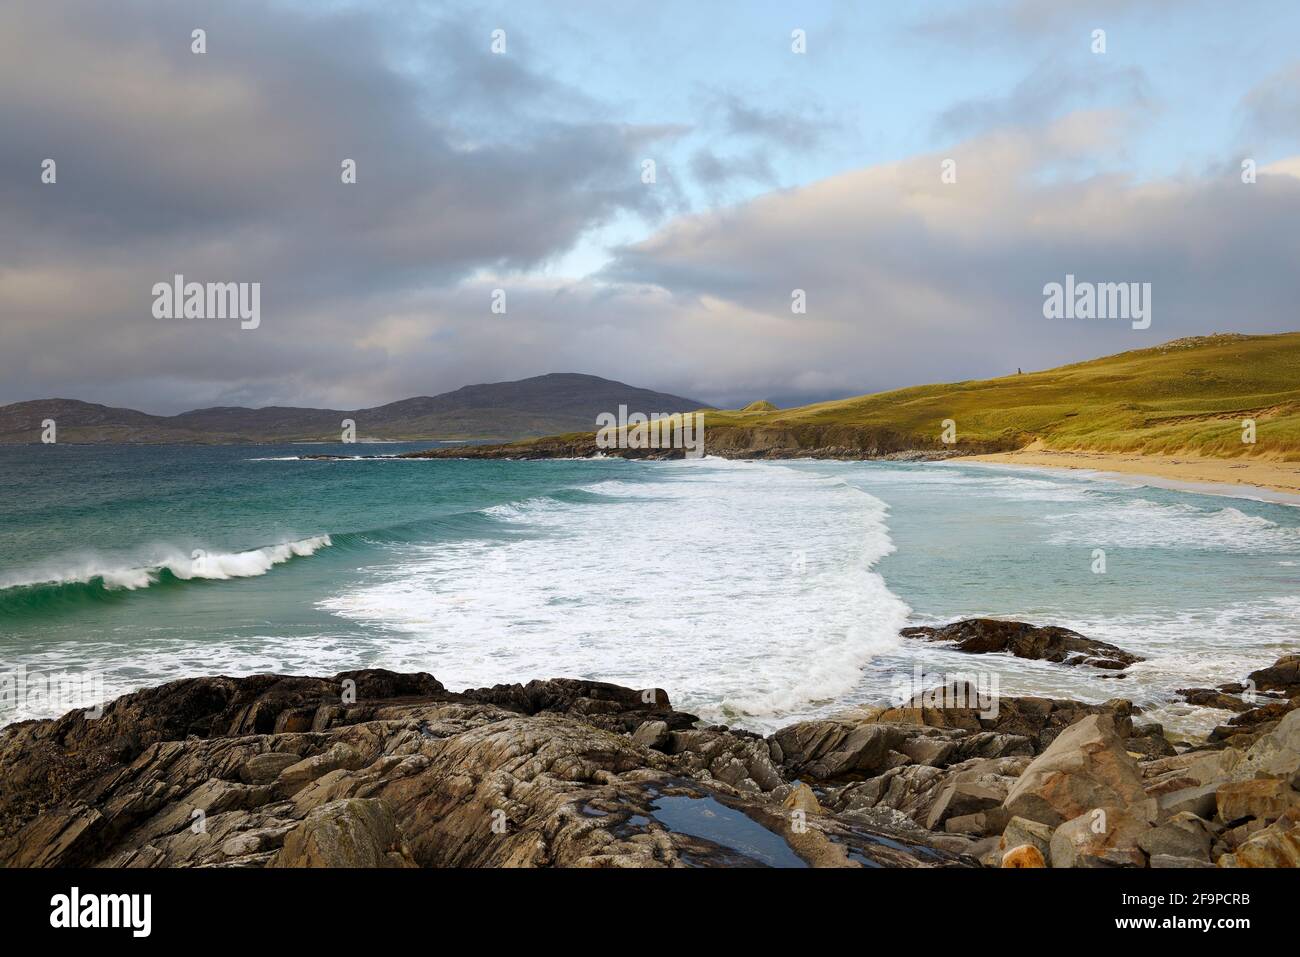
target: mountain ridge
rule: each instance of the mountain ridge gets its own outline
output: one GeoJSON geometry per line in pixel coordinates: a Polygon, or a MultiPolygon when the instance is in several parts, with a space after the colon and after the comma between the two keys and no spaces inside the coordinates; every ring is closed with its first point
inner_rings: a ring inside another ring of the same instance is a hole
{"type": "Polygon", "coordinates": [[[75,443],[206,444],[264,443],[303,441],[339,441],[343,419],[355,420],[357,440],[399,441],[478,439],[508,441],[594,427],[596,416],[624,404],[650,412],[687,412],[709,407],[699,401],[582,373],[550,373],[519,380],[469,385],[438,395],[409,397],[374,407],[352,410],[283,406],[262,407],[212,406],[165,416],[67,398],[36,399],[0,406],[0,444],[39,443],[44,419],[55,420],[58,440],[75,443]]]}

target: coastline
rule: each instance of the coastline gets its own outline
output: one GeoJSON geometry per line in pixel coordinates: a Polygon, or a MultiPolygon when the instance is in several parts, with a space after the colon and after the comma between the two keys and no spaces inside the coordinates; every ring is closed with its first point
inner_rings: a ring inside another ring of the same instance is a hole
{"type": "MultiPolygon", "coordinates": [[[[502,867],[1263,868],[1300,866],[1300,793],[1293,786],[1300,760],[1300,655],[1289,655],[1233,684],[1180,691],[1190,703],[1220,710],[1225,720],[1204,742],[1173,742],[1127,698],[1091,704],[1066,698],[1004,695],[975,681],[910,688],[911,696],[829,718],[798,721],[764,736],[709,723],[673,707],[667,691],[565,677],[451,692],[431,674],[368,669],[320,677],[269,674],[186,678],[124,694],[97,710],[14,724],[0,732],[0,771],[11,784],[0,797],[0,867],[431,868],[502,867]],[[1110,831],[1095,831],[1095,808],[1107,806],[1118,819],[1110,831]]],[[[970,619],[939,628],[908,629],[903,636],[975,655],[993,653],[1119,673],[1141,658],[1069,630],[994,619],[970,619]]]]}
{"type": "Polygon", "coordinates": [[[1182,455],[1174,456],[1134,453],[1087,452],[1081,451],[1061,452],[1029,447],[1018,451],[956,457],[948,461],[960,464],[981,464],[1064,471],[1090,471],[1098,478],[1156,486],[1173,490],[1253,499],[1300,506],[1300,464],[1252,459],[1229,459],[1182,455]]]}

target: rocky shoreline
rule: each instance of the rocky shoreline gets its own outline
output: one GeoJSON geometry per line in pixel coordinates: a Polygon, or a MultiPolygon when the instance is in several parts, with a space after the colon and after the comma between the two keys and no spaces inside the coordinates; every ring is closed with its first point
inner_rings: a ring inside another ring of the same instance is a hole
{"type": "MultiPolygon", "coordinates": [[[[731,459],[788,460],[793,459],[919,461],[932,461],[972,455],[1012,451],[1024,443],[1020,438],[944,445],[937,437],[927,444],[913,435],[848,427],[806,427],[795,429],[778,429],[708,426],[704,450],[707,455],[731,459]]],[[[446,447],[398,454],[398,458],[439,458],[533,460],[556,458],[620,458],[650,460],[684,459],[686,452],[681,448],[600,448],[596,442],[596,432],[563,435],[510,443],[446,447]]],[[[319,455],[311,458],[332,458],[337,456],[319,455]]]]}
{"type": "MultiPolygon", "coordinates": [[[[11,867],[545,867],[1300,867],[1300,654],[1218,689],[1186,689],[1187,700],[1225,709],[1226,722],[1205,742],[1174,744],[1124,698],[1095,704],[1033,696],[1001,697],[992,709],[973,703],[975,689],[956,685],[928,690],[897,707],[860,708],[827,719],[798,722],[767,736],[713,724],[673,708],[666,692],[565,678],[450,693],[433,676],[366,669],[325,678],[271,676],[190,678],[124,695],[92,719],[77,711],[0,730],[0,864],[11,867]]],[[[1078,666],[1123,670],[1122,651],[1064,630],[979,619],[908,638],[952,641],[959,650],[1007,652],[1078,666]]]]}

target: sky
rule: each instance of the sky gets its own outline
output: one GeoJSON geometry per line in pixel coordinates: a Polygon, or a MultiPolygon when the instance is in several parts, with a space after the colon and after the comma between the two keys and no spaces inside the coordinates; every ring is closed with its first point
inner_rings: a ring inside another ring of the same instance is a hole
{"type": "Polygon", "coordinates": [[[59,396],[167,414],[209,405],[307,405],[349,409],[547,372],[587,372],[732,408],[764,397],[783,406],[928,382],[1002,376],[1218,331],[1261,333],[1300,330],[1300,5],[1284,0],[985,0],[981,2],[539,2],[535,3],[12,0],[0,7],[0,403],[59,396]],[[1149,329],[1118,319],[1044,318],[1044,285],[1077,280],[1152,284],[1149,329]],[[258,327],[223,318],[157,318],[154,287],[180,273],[187,281],[261,283],[258,327]],[[356,182],[343,183],[342,162],[356,162],[356,182]]]}

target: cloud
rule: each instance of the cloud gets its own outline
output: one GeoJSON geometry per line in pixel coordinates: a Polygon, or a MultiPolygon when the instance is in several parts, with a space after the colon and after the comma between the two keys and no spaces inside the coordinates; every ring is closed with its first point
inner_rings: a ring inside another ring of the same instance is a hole
{"type": "MultiPolygon", "coordinates": [[[[1197,8],[1211,7],[1213,0],[1003,0],[999,2],[973,1],[920,18],[913,27],[915,35],[952,44],[968,49],[974,45],[1006,48],[1062,34],[1065,29],[1080,30],[1081,42],[1086,44],[1091,28],[1108,28],[1124,19],[1157,15],[1194,15],[1197,8]]],[[[1251,4],[1253,0],[1240,0],[1244,4],[1251,4]]]]}
{"type": "Polygon", "coordinates": [[[673,189],[650,190],[639,180],[639,162],[653,144],[678,134],[674,127],[624,124],[606,116],[587,96],[548,79],[527,63],[489,53],[488,30],[434,19],[423,28],[431,42],[423,59],[401,58],[385,44],[392,26],[358,12],[311,14],[276,5],[240,1],[204,12],[208,53],[190,52],[194,13],[164,1],[123,6],[89,3],[6,5],[0,15],[0,248],[7,250],[0,268],[0,369],[5,401],[45,394],[51,382],[94,388],[144,368],[168,370],[163,378],[188,383],[168,405],[183,404],[236,378],[305,383],[309,354],[328,375],[367,365],[366,349],[350,350],[368,316],[396,291],[457,282],[482,270],[531,270],[566,253],[590,229],[628,215],[654,221],[676,206],[673,189]],[[149,314],[151,286],[177,273],[202,281],[261,281],[265,321],[255,340],[215,326],[162,325],[149,314]],[[40,183],[41,162],[48,157],[57,162],[57,183],[40,183]],[[357,184],[339,181],[344,158],[357,162],[357,184]],[[320,337],[327,332],[336,354],[326,359],[320,337]],[[328,317],[341,311],[349,320],[333,325],[328,317]]]}
{"type": "Polygon", "coordinates": [[[1252,88],[1242,99],[1239,108],[1245,135],[1258,145],[1283,144],[1292,148],[1300,143],[1300,59],[1268,77],[1252,88]]]}
{"type": "MultiPolygon", "coordinates": [[[[1198,174],[1124,176],[1114,171],[1147,117],[1145,78],[1131,69],[1078,74],[1041,65],[1004,100],[968,99],[945,111],[936,130],[952,143],[787,188],[776,182],[799,151],[834,151],[839,128],[815,109],[789,113],[779,99],[718,93],[684,117],[636,107],[637,123],[624,122],[594,89],[571,89],[546,64],[541,38],[512,29],[506,58],[488,52],[490,25],[440,7],[319,12],[245,0],[204,11],[209,53],[188,52],[194,13],[158,0],[127,5],[27,3],[0,7],[0,403],[58,394],[166,412],[210,404],[288,404],[356,408],[486,381],[557,371],[585,371],[731,406],[765,396],[781,403],[1041,367],[1220,329],[1263,332],[1294,328],[1300,157],[1262,156],[1258,184],[1240,183],[1238,150],[1198,174]],[[151,318],[151,287],[179,272],[190,279],[262,282],[262,326],[252,333],[220,321],[162,321],[151,318]],[[1152,282],[1153,327],[1042,319],[1042,288],[1070,273],[1094,281],[1152,282]],[[556,275],[566,255],[590,261],[594,237],[622,241],[607,267],[584,279],[556,275]],[[711,194],[713,209],[682,215],[692,185],[711,194]],[[654,188],[640,182],[642,158],[662,159],[654,188]],[[39,183],[43,158],[58,159],[58,184],[39,183]],[[358,184],[339,183],[342,158],[358,161],[358,184]],[[718,199],[758,185],[770,191],[738,203],[718,199]],[[956,159],[957,183],[940,182],[940,160],[956,159]],[[807,293],[807,315],[790,312],[793,289],[807,293]],[[493,290],[506,290],[507,314],[490,311],[493,290]]],[[[1261,129],[1280,130],[1294,104],[1295,74],[1283,71],[1242,100],[1241,115],[1261,129]]]]}
{"type": "Polygon", "coordinates": [[[957,183],[941,183],[939,154],[866,168],[729,209],[678,219],[650,238],[622,250],[603,278],[662,289],[695,323],[694,361],[725,378],[733,365],[776,389],[797,390],[800,380],[847,393],[920,382],[1036,368],[1218,330],[1269,332],[1292,330],[1300,281],[1291,265],[1300,254],[1300,237],[1292,226],[1300,209],[1300,183],[1280,170],[1246,186],[1235,175],[1139,182],[1120,175],[1040,178],[1036,171],[1068,162],[1104,145],[1100,137],[1114,118],[1089,113],[1069,115],[1039,131],[1004,131],[970,140],[955,149],[957,183]],[[1147,333],[1134,332],[1126,323],[1045,320],[1042,287],[1069,273],[1094,282],[1152,282],[1155,320],[1147,333]],[[805,290],[809,313],[795,316],[789,308],[793,289],[805,290]],[[736,344],[743,343],[743,362],[735,359],[736,344]]]}
{"type": "Polygon", "coordinates": [[[1147,110],[1151,108],[1149,85],[1143,70],[1133,67],[1116,67],[1107,62],[1086,61],[1082,67],[1066,65],[1060,57],[1051,57],[1042,61],[1004,96],[969,98],[958,101],[941,113],[935,124],[935,135],[964,138],[996,128],[1013,126],[1025,128],[1040,127],[1061,115],[1103,103],[1131,110],[1147,110]]]}

